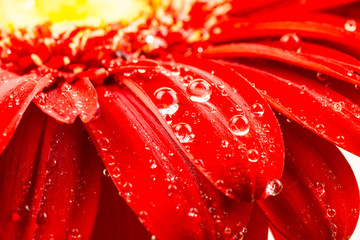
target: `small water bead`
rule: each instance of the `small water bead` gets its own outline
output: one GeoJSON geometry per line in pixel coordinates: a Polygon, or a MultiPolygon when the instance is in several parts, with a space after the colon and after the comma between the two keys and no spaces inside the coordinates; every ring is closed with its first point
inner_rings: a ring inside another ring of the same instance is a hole
{"type": "Polygon", "coordinates": [[[283,189],[283,185],[278,179],[274,179],[270,181],[269,181],[266,186],[265,190],[266,196],[275,196],[279,194],[282,190],[283,189]]]}
{"type": "Polygon", "coordinates": [[[182,80],[183,84],[186,86],[190,85],[189,84],[193,79],[194,78],[190,75],[187,75],[183,77],[182,80]]]}
{"type": "Polygon", "coordinates": [[[297,50],[299,49],[301,44],[301,40],[299,36],[295,33],[290,33],[283,35],[280,39],[280,41],[281,47],[287,50],[297,50]]]}
{"type": "Polygon", "coordinates": [[[79,230],[77,228],[73,228],[75,229],[72,229],[71,233],[68,234],[68,238],[66,239],[71,240],[82,240],[83,238],[82,234],[80,234],[79,230]]]}
{"type": "Polygon", "coordinates": [[[257,162],[259,158],[259,154],[257,150],[255,149],[251,149],[247,151],[247,156],[249,161],[252,162],[257,162]]]}
{"type": "Polygon", "coordinates": [[[262,104],[258,103],[254,103],[256,104],[253,104],[251,108],[252,112],[256,117],[260,117],[263,116],[264,112],[264,108],[262,104]]]}
{"type": "Polygon", "coordinates": [[[148,213],[145,211],[140,211],[139,214],[139,219],[141,222],[145,222],[148,218],[148,213]]]}
{"type": "Polygon", "coordinates": [[[191,208],[189,211],[188,216],[191,217],[195,218],[198,217],[198,212],[197,208],[191,208]]]}
{"type": "Polygon", "coordinates": [[[318,72],[317,75],[317,79],[320,81],[326,81],[328,79],[328,75],[324,74],[325,73],[318,72]]]}
{"type": "Polygon", "coordinates": [[[315,127],[316,132],[321,133],[319,134],[323,134],[326,130],[325,126],[322,124],[317,124],[315,127]]]}
{"type": "Polygon", "coordinates": [[[212,92],[212,88],[210,83],[203,79],[195,79],[191,81],[187,87],[187,93],[190,95],[190,99],[194,102],[205,102],[209,100],[212,92]]]}
{"type": "Polygon", "coordinates": [[[333,108],[335,111],[340,112],[341,112],[344,105],[344,102],[336,102],[335,104],[334,102],[333,108]]]}
{"type": "Polygon", "coordinates": [[[234,115],[230,120],[229,126],[231,131],[236,135],[239,136],[243,136],[245,135],[249,132],[250,128],[249,122],[247,118],[245,116],[241,115],[234,115]]]}
{"type": "Polygon", "coordinates": [[[131,183],[127,182],[124,185],[123,183],[122,190],[122,195],[126,197],[129,197],[133,195],[132,189],[133,187],[131,183]]]}
{"type": "Polygon", "coordinates": [[[177,123],[172,126],[174,132],[176,136],[181,143],[189,143],[193,141],[195,136],[190,125],[186,123],[177,123]]]}
{"type": "Polygon", "coordinates": [[[168,196],[171,197],[172,197],[173,194],[177,192],[178,189],[176,185],[174,184],[169,184],[168,186],[167,193],[168,191],[168,196]]]}
{"type": "Polygon", "coordinates": [[[179,103],[176,92],[173,89],[165,87],[163,87],[158,89],[154,92],[155,100],[156,98],[155,103],[157,106],[159,111],[163,116],[168,115],[172,115],[177,111],[179,107],[179,103]]]}
{"type": "Polygon", "coordinates": [[[357,27],[357,22],[355,20],[349,19],[349,21],[348,19],[344,25],[345,30],[351,32],[352,32],[356,31],[357,27]]]}
{"type": "Polygon", "coordinates": [[[335,217],[336,213],[336,210],[331,208],[328,208],[326,212],[328,217],[335,217]]]}
{"type": "Polygon", "coordinates": [[[318,197],[322,198],[324,196],[325,192],[325,185],[323,183],[319,182],[317,182],[315,186],[315,189],[318,197]]]}
{"type": "Polygon", "coordinates": [[[226,140],[222,140],[221,145],[223,148],[227,148],[229,146],[229,142],[226,140]]]}
{"type": "Polygon", "coordinates": [[[337,136],[336,138],[336,142],[339,144],[344,144],[345,140],[345,137],[343,136],[337,136]]]}
{"type": "Polygon", "coordinates": [[[102,138],[98,140],[98,142],[100,146],[102,151],[108,151],[110,147],[110,143],[109,139],[106,138],[102,138]]]}

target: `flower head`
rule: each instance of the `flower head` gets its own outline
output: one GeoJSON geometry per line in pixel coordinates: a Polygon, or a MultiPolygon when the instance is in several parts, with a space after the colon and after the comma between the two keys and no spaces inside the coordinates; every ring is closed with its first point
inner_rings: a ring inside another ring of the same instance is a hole
{"type": "Polygon", "coordinates": [[[1,61],[0,68],[0,239],[156,239],[267,239],[269,226],[277,239],[348,239],[354,231],[359,215],[359,190],[351,167],[335,145],[359,155],[360,132],[359,123],[360,114],[358,86],[360,82],[359,35],[355,19],[358,3],[350,1],[294,3],[290,1],[268,1],[244,4],[222,0],[216,1],[150,1],[146,16],[132,21],[89,26],[42,24],[35,27],[1,32],[0,45],[1,61]]]}

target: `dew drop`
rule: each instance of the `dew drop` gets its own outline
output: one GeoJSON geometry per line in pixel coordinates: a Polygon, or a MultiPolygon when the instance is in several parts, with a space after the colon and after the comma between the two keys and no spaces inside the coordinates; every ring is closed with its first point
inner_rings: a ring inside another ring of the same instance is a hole
{"type": "Polygon", "coordinates": [[[202,79],[195,79],[191,81],[187,87],[187,92],[190,96],[190,99],[194,102],[205,102],[209,100],[212,92],[212,88],[210,84],[206,80],[202,79]]]}
{"type": "Polygon", "coordinates": [[[132,189],[133,187],[131,183],[127,182],[123,184],[122,189],[122,195],[126,197],[129,197],[133,195],[132,189]]]}
{"type": "Polygon", "coordinates": [[[176,136],[181,143],[189,143],[193,141],[195,136],[190,125],[186,123],[177,123],[172,126],[174,132],[176,136]]]}
{"type": "Polygon", "coordinates": [[[262,104],[258,103],[254,103],[256,104],[253,104],[251,108],[252,112],[256,117],[260,117],[263,116],[264,112],[264,108],[262,104]]]}
{"type": "Polygon", "coordinates": [[[255,149],[251,149],[247,151],[247,156],[249,161],[252,162],[257,162],[259,158],[259,154],[257,150],[255,149]]]}
{"type": "Polygon", "coordinates": [[[357,24],[355,20],[349,19],[349,21],[348,19],[344,25],[345,30],[351,32],[352,32],[356,31],[357,27],[357,24]]]}
{"type": "Polygon", "coordinates": [[[320,81],[326,81],[328,79],[328,75],[327,75],[323,73],[318,72],[317,75],[317,79],[320,81]]]}
{"type": "Polygon", "coordinates": [[[68,238],[66,239],[71,240],[81,240],[83,239],[82,234],[80,234],[79,230],[77,228],[73,228],[75,229],[72,229],[71,233],[68,234],[68,238]]]}
{"type": "Polygon", "coordinates": [[[148,217],[148,213],[145,211],[140,211],[139,214],[139,219],[141,222],[145,222],[146,221],[148,217]]]}
{"type": "Polygon", "coordinates": [[[345,140],[345,137],[343,136],[337,136],[336,138],[336,142],[339,144],[344,144],[345,140]]]}
{"type": "Polygon", "coordinates": [[[318,198],[319,196],[320,198],[324,196],[325,192],[325,185],[323,183],[319,182],[317,182],[315,188],[318,198]]]}
{"type": "Polygon", "coordinates": [[[167,192],[169,197],[173,197],[172,196],[177,190],[177,186],[174,184],[169,184],[168,187],[167,192]]]}
{"type": "Polygon", "coordinates": [[[280,43],[283,48],[289,50],[295,50],[299,49],[299,48],[301,44],[301,40],[299,36],[295,33],[290,33],[283,35],[280,39],[280,43]]]}
{"type": "Polygon", "coordinates": [[[336,102],[335,104],[334,102],[333,108],[335,111],[340,112],[341,112],[344,104],[343,102],[336,102]]]}
{"type": "Polygon", "coordinates": [[[109,139],[106,138],[102,138],[98,140],[98,142],[100,146],[102,151],[108,151],[110,147],[110,143],[109,139]]]}
{"type": "Polygon", "coordinates": [[[334,217],[336,214],[336,210],[331,208],[328,208],[326,212],[329,218],[330,217],[334,217]]]}
{"type": "Polygon", "coordinates": [[[275,196],[279,194],[282,191],[283,187],[282,183],[278,180],[276,179],[272,179],[274,180],[269,181],[266,186],[265,190],[266,196],[275,196]]]}
{"type": "Polygon", "coordinates": [[[317,124],[315,127],[316,132],[321,133],[319,134],[323,134],[326,130],[325,126],[322,124],[317,124]]]}
{"type": "Polygon", "coordinates": [[[179,104],[176,92],[173,89],[165,87],[163,87],[158,89],[154,92],[155,100],[155,104],[157,105],[159,112],[163,115],[161,116],[172,115],[179,109],[179,104]]]}
{"type": "Polygon", "coordinates": [[[229,146],[229,142],[226,140],[222,140],[221,145],[223,148],[227,148],[229,146]]]}
{"type": "Polygon", "coordinates": [[[198,217],[198,212],[197,208],[191,208],[188,213],[188,216],[191,217],[195,218],[198,217]]]}
{"type": "Polygon", "coordinates": [[[182,81],[185,86],[188,86],[189,84],[193,79],[194,78],[190,75],[187,75],[183,77],[182,81]]]}
{"type": "Polygon", "coordinates": [[[248,119],[244,116],[240,115],[235,115],[230,119],[230,123],[229,125],[230,129],[235,135],[239,136],[243,136],[247,134],[249,132],[250,128],[248,119]]]}

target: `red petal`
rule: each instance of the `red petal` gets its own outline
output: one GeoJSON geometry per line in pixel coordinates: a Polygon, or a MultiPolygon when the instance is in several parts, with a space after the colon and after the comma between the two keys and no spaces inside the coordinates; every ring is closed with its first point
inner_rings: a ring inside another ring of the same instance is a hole
{"type": "Polygon", "coordinates": [[[283,114],[304,126],[328,140],[355,154],[360,155],[360,123],[359,125],[360,110],[359,106],[332,89],[326,87],[317,81],[291,71],[274,67],[263,67],[254,68],[242,65],[232,64],[231,66],[245,77],[251,82],[254,83],[257,88],[274,108],[283,114]],[[275,74],[269,73],[270,72],[275,72],[275,74]],[[265,69],[266,71],[260,70],[265,69]]]}
{"type": "Polygon", "coordinates": [[[243,203],[226,198],[211,185],[197,170],[190,161],[188,155],[184,149],[176,143],[175,138],[160,116],[154,115],[155,108],[149,100],[144,100],[144,96],[139,93],[139,97],[146,103],[147,108],[134,96],[128,91],[115,86],[97,88],[101,107],[99,118],[88,123],[87,127],[94,141],[117,188],[145,226],[160,239],[183,239],[187,238],[196,239],[214,239],[216,230],[223,234],[223,230],[228,226],[234,231],[245,226],[250,213],[251,203],[243,203]],[[154,110],[152,113],[148,108],[154,110]]]}
{"type": "Polygon", "coordinates": [[[164,66],[154,70],[146,69],[142,67],[157,63],[144,61],[138,63],[137,69],[131,75],[131,80],[142,86],[141,90],[127,79],[127,72],[122,81],[138,94],[143,90],[154,101],[165,118],[169,123],[178,139],[192,156],[193,161],[202,172],[222,191],[229,197],[253,199],[255,195],[259,197],[268,181],[281,176],[283,160],[283,146],[280,129],[275,127],[271,128],[269,126],[276,126],[277,122],[271,110],[263,99],[246,81],[226,67],[210,61],[197,59],[185,59],[183,65],[177,65],[166,63],[160,63],[164,66]],[[196,84],[205,88],[205,92],[198,95],[190,88],[196,84]],[[228,77],[237,81],[236,93],[227,82],[228,77]],[[172,95],[170,102],[157,93],[162,92],[169,94],[169,90],[172,95]],[[186,128],[188,132],[181,132],[186,128]]]}
{"type": "Polygon", "coordinates": [[[7,148],[0,156],[1,170],[0,203],[0,220],[1,224],[0,239],[25,239],[40,238],[47,239],[51,238],[60,239],[75,236],[82,236],[88,239],[91,233],[97,209],[100,189],[99,180],[101,173],[101,163],[93,146],[88,140],[86,133],[82,129],[79,123],[72,125],[60,125],[40,112],[36,107],[32,106],[25,114],[23,120],[7,148]]]}
{"type": "Polygon", "coordinates": [[[30,103],[34,96],[46,86],[50,82],[50,78],[48,77],[41,78],[35,75],[26,75],[22,77],[10,72],[0,69],[0,135],[1,133],[0,142],[0,153],[2,152],[11,138],[16,128],[20,121],[21,117],[30,103]]]}
{"type": "Polygon", "coordinates": [[[61,122],[69,123],[73,123],[78,115],[83,122],[87,122],[93,118],[97,112],[98,106],[97,96],[96,91],[93,86],[91,82],[86,78],[82,78],[72,84],[65,82],[61,84],[61,86],[47,92],[41,92],[35,97],[34,102],[42,111],[46,113],[50,116],[61,122]]]}
{"type": "MultiPolygon", "coordinates": [[[[356,84],[360,84],[360,76],[353,70],[359,71],[359,67],[342,65],[338,63],[347,60],[343,57],[339,60],[331,58],[327,58],[325,50],[322,57],[312,55],[311,50],[316,49],[316,45],[304,44],[307,50],[304,54],[300,51],[292,51],[268,45],[255,43],[236,43],[234,44],[226,44],[206,49],[203,54],[204,57],[221,58],[247,58],[256,57],[269,59],[287,63],[293,65],[319,72],[320,72],[333,77],[356,84]]],[[[354,64],[359,64],[357,60],[354,64]]],[[[340,54],[334,55],[339,56],[340,54]]]]}
{"type": "Polygon", "coordinates": [[[123,240],[146,239],[150,239],[151,235],[146,229],[140,222],[137,217],[124,200],[119,194],[119,193],[115,186],[109,177],[103,177],[102,179],[100,202],[95,224],[91,239],[93,240],[108,239],[106,240],[119,239],[123,240]]]}
{"type": "Polygon", "coordinates": [[[285,236],[290,239],[348,239],[354,230],[358,219],[359,211],[359,192],[356,180],[351,168],[344,157],[336,147],[312,133],[293,123],[288,123],[284,119],[281,123],[287,150],[285,167],[282,181],[284,186],[282,191],[277,197],[271,197],[259,202],[260,207],[264,210],[267,216],[274,226],[285,236]]]}
{"type": "Polygon", "coordinates": [[[257,204],[254,204],[252,210],[251,217],[247,226],[244,240],[267,240],[268,238],[268,224],[266,216],[264,214],[257,204]]]}
{"type": "MultiPolygon", "coordinates": [[[[358,40],[360,36],[360,32],[354,30],[353,26],[354,20],[351,20],[327,14],[296,14],[291,17],[283,18],[279,15],[272,18],[264,16],[265,19],[259,20],[253,19],[249,22],[245,22],[243,18],[229,18],[229,20],[223,22],[216,27],[221,30],[220,34],[215,34],[210,37],[210,41],[218,43],[231,42],[259,38],[279,37],[289,33],[296,33],[302,38],[306,38],[328,43],[332,44],[336,48],[344,49],[351,54],[356,56],[360,56],[360,52],[358,49],[358,40]]],[[[355,23],[355,30],[356,28],[356,21],[355,23]]]]}

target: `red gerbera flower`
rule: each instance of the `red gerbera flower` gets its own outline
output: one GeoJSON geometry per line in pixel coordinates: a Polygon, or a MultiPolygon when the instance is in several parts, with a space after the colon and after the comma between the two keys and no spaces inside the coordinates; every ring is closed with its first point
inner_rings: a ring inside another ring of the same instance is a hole
{"type": "Polygon", "coordinates": [[[355,228],[359,214],[359,190],[351,167],[335,145],[360,156],[360,115],[358,86],[360,82],[360,34],[356,26],[360,7],[357,1],[324,1],[302,2],[272,0],[247,3],[220,1],[172,1],[159,7],[155,1],[150,3],[155,9],[151,15],[126,24],[119,23],[93,27],[67,27],[58,32],[50,22],[33,28],[1,32],[0,47],[1,56],[0,85],[0,239],[243,239],[256,240],[267,239],[269,226],[277,239],[349,239],[355,228]]]}

